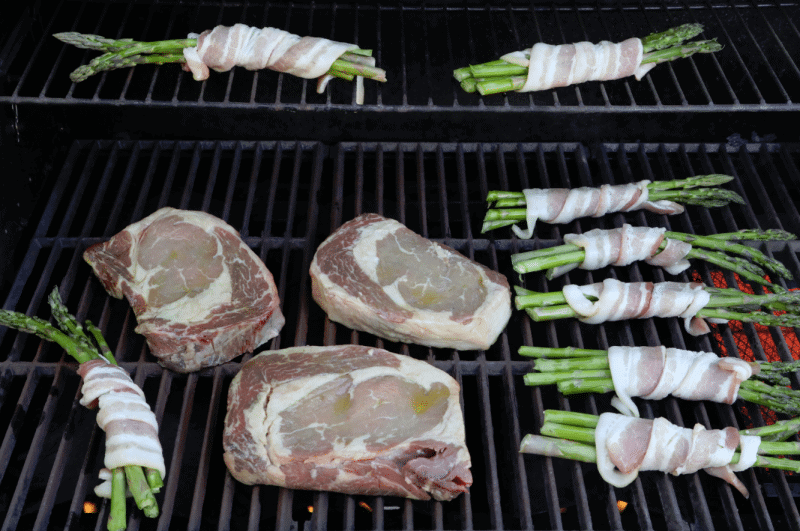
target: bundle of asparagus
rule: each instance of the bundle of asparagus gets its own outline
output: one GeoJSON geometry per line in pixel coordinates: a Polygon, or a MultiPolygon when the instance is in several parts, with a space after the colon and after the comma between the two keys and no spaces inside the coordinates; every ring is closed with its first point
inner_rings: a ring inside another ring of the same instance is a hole
{"type": "Polygon", "coordinates": [[[743,278],[769,287],[775,291],[783,291],[782,287],[771,282],[765,278],[766,270],[791,280],[792,275],[782,263],[767,256],[757,249],[737,242],[746,241],[771,241],[796,239],[796,235],[780,230],[742,230],[737,232],[703,236],[670,231],[657,228],[634,228],[626,224],[622,228],[608,230],[594,229],[583,234],[568,234],[564,236],[565,244],[544,249],[514,254],[511,258],[514,270],[521,274],[545,270],[547,279],[552,279],[578,267],[589,270],[599,269],[608,265],[627,265],[636,260],[645,260],[654,265],[660,265],[673,275],[689,267],[688,258],[704,260],[721,268],[735,272],[743,278]],[[670,256],[660,260],[665,254],[670,256]]]}
{"type": "Polygon", "coordinates": [[[612,347],[608,350],[536,347],[522,346],[519,350],[519,355],[536,358],[533,369],[537,372],[525,374],[524,379],[525,385],[536,386],[556,384],[559,391],[566,395],[589,393],[617,392],[618,401],[611,400],[623,413],[639,416],[637,408],[629,398],[637,396],[655,400],[671,395],[690,400],[706,400],[732,404],[737,397],[749,402],[765,406],[777,412],[795,416],[800,415],[800,392],[789,387],[789,379],[783,375],[800,369],[800,360],[793,362],[746,362],[737,358],[718,358],[715,353],[689,351],[659,347],[612,347]]]}
{"type": "Polygon", "coordinates": [[[142,64],[183,63],[186,70],[191,70],[196,80],[208,78],[208,68],[223,72],[239,64],[250,70],[268,68],[319,81],[317,91],[322,92],[331,76],[348,80],[365,78],[386,82],[386,71],[376,67],[371,50],[360,49],[355,45],[311,37],[300,37],[276,28],[252,28],[238,23],[232,27],[219,26],[199,34],[190,34],[189,38],[183,39],[148,42],[141,42],[130,39],[111,39],[96,35],[67,32],[54,34],[57,39],[80,48],[101,51],[101,55],[71,73],[70,79],[76,83],[100,72],[142,64]]]}
{"type": "Polygon", "coordinates": [[[602,81],[619,79],[633,75],[639,80],[651,69],[661,63],[691,56],[696,53],[714,53],[723,47],[714,39],[688,42],[703,31],[703,25],[689,23],[641,38],[632,38],[618,44],[605,41],[595,45],[587,42],[556,46],[538,43],[529,49],[504,55],[498,60],[456,69],[453,74],[465,92],[479,92],[482,96],[511,91],[525,92],[542,90],[590,81],[602,81]]]}
{"type": "Polygon", "coordinates": [[[658,470],[676,475],[690,473],[702,469],[729,482],[747,498],[749,492],[733,473],[754,466],[800,473],[800,461],[773,456],[800,454],[800,442],[783,442],[800,430],[800,418],[794,418],[763,427],[737,431],[731,427],[721,430],[707,430],[699,424],[692,429],[679,427],[662,418],[652,419],[639,419],[613,413],[604,413],[599,416],[568,411],[546,410],[541,435],[528,434],[522,439],[520,452],[524,453],[563,458],[597,464],[601,476],[612,485],[623,488],[637,477],[639,471],[658,470]]]}
{"type": "Polygon", "coordinates": [[[707,207],[720,207],[732,202],[744,204],[743,200],[737,193],[717,187],[733,180],[731,175],[713,174],[675,180],[653,182],[646,180],[625,185],[603,185],[598,188],[584,187],[572,189],[555,188],[549,189],[526,189],[520,192],[500,191],[490,191],[486,197],[490,207],[483,220],[482,233],[509,225],[520,238],[531,238],[537,219],[549,223],[567,223],[579,218],[588,216],[597,217],[613,212],[626,212],[642,209],[663,214],[678,214],[684,211],[683,204],[707,207]],[[527,220],[527,229],[523,231],[515,224],[527,220]]]}
{"type": "Polygon", "coordinates": [[[625,319],[657,317],[684,317],[687,332],[693,335],[701,335],[710,331],[705,319],[721,323],[733,320],[761,324],[767,326],[800,327],[800,292],[749,294],[736,289],[707,287],[700,283],[650,282],[624,283],[614,279],[607,279],[602,282],[584,286],[568,285],[558,292],[536,292],[516,286],[515,307],[526,311],[535,322],[574,317],[591,324],[625,319]],[[786,312],[779,314],[767,312],[786,312]]]}
{"type": "Polygon", "coordinates": [[[110,507],[107,525],[109,531],[118,531],[126,528],[126,485],[138,508],[149,518],[158,518],[159,510],[155,495],[163,486],[164,464],[155,417],[144,399],[144,393],[117,364],[100,330],[87,320],[86,327],[94,341],[87,335],[82,326],[63,304],[56,287],[48,298],[57,327],[39,318],[12,311],[0,310],[0,324],[12,328],[35,335],[58,344],[81,364],[79,370],[83,380],[81,404],[91,408],[99,406],[97,422],[106,432],[105,469],[101,470],[100,477],[106,481],[95,489],[97,496],[110,497],[110,507]]]}

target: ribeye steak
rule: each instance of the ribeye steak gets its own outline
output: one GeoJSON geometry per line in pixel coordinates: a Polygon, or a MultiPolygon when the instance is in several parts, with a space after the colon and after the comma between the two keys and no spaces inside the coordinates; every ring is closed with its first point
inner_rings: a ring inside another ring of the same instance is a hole
{"type": "Polygon", "coordinates": [[[223,221],[207,213],[166,207],[129,226],[106,242],[90,246],[83,257],[91,266],[109,294],[117,298],[127,297],[138,320],[137,332],[145,336],[151,351],[165,367],[180,372],[189,372],[226,362],[245,352],[251,351],[279,333],[285,321],[272,275],[264,264],[241,239],[237,231],[223,221]]]}
{"type": "Polygon", "coordinates": [[[332,320],[357,330],[366,331],[387,339],[436,347],[466,350],[486,349],[493,344],[510,319],[511,311],[509,284],[504,276],[462,255],[450,247],[431,241],[415,233],[397,221],[374,214],[363,214],[342,226],[322,243],[315,254],[310,269],[313,297],[332,320]]]}
{"type": "Polygon", "coordinates": [[[472,482],[470,457],[465,444],[465,431],[459,396],[460,386],[451,376],[427,363],[379,349],[356,345],[328,347],[297,347],[261,353],[246,363],[231,383],[223,436],[224,460],[234,478],[246,484],[266,484],[298,489],[324,490],[363,495],[391,495],[419,499],[449,500],[468,489],[472,482]]]}

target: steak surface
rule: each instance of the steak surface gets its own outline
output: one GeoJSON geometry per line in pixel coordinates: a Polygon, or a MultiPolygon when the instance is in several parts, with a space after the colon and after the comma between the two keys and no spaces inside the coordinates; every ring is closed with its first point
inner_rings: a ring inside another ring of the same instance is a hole
{"type": "Polygon", "coordinates": [[[328,347],[297,347],[261,353],[247,362],[231,383],[223,438],[224,460],[233,477],[246,484],[268,484],[297,489],[324,490],[363,495],[389,495],[420,499],[451,500],[472,485],[471,460],[466,446],[458,383],[446,373],[426,363],[381,349],[355,345],[328,347]]]}
{"type": "Polygon", "coordinates": [[[272,275],[263,263],[241,239],[237,231],[223,221],[207,213],[165,207],[129,226],[106,242],[93,245],[85,251],[84,257],[111,296],[128,299],[138,320],[137,332],[145,336],[151,351],[163,366],[179,372],[188,372],[223,363],[256,348],[278,334],[285,321],[272,275]]]}
{"type": "Polygon", "coordinates": [[[493,344],[510,319],[511,311],[509,284],[504,276],[462,255],[450,247],[429,240],[413,232],[397,221],[374,214],[363,214],[342,226],[320,245],[310,267],[313,297],[331,319],[354,329],[369,332],[387,339],[436,347],[466,350],[486,349],[493,344]]]}

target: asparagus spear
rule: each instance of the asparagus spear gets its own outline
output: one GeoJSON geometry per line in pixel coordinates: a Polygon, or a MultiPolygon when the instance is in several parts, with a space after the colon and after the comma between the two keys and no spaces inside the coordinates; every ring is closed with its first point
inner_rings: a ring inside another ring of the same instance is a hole
{"type": "MultiPolygon", "coordinates": [[[[648,196],[650,201],[666,200],[689,205],[708,207],[717,207],[726,205],[731,202],[744,204],[744,199],[735,192],[717,187],[733,180],[732,176],[721,174],[712,174],[667,181],[657,181],[647,184],[648,196]]],[[[526,201],[524,192],[508,191],[489,191],[487,195],[487,202],[490,207],[483,220],[482,233],[502,227],[515,224],[526,219],[527,215],[526,201]]]]}
{"type": "MultiPolygon", "coordinates": [[[[764,278],[765,269],[790,280],[793,276],[783,264],[754,248],[735,242],[740,241],[770,241],[796,239],[796,235],[780,230],[744,230],[736,232],[720,234],[708,237],[669,231],[664,232],[664,239],[658,249],[659,252],[666,248],[669,239],[691,243],[692,248],[685,258],[705,260],[721,268],[733,271],[748,280],[779,290],[784,289],[764,278]]],[[[513,269],[520,274],[546,270],[546,278],[551,279],[570,270],[583,262],[585,258],[584,248],[574,244],[563,244],[556,247],[514,254],[511,258],[513,269]]]]}
{"type": "MultiPolygon", "coordinates": [[[[561,394],[607,393],[615,390],[606,350],[588,350],[589,354],[574,354],[576,349],[568,349],[524,346],[519,349],[519,355],[536,358],[533,367],[536,372],[525,374],[523,380],[527,386],[556,385],[561,394]]],[[[777,412],[795,416],[800,415],[800,391],[789,388],[789,380],[783,374],[800,370],[800,360],[792,362],[757,362],[760,370],[749,379],[741,383],[738,394],[741,399],[756,404],[763,405],[777,412]],[[770,385],[761,380],[775,382],[775,385],[770,385]]]]}
{"type": "MultiPolygon", "coordinates": [[[[96,35],[73,32],[54,33],[57,39],[82,49],[88,49],[105,52],[100,56],[96,57],[89,63],[78,68],[69,75],[73,82],[78,83],[100,72],[142,64],[184,63],[183,49],[197,46],[197,39],[183,39],[147,42],[135,41],[131,39],[111,39],[96,35]]],[[[361,76],[381,82],[387,82],[385,70],[374,66],[374,60],[368,58],[372,55],[372,50],[356,49],[345,53],[334,62],[328,72],[329,75],[350,80],[355,76],[361,76]]]]}
{"type": "MultiPolygon", "coordinates": [[[[652,34],[640,39],[643,47],[643,56],[641,64],[657,64],[688,57],[697,53],[713,53],[723,49],[716,39],[688,42],[703,31],[703,25],[694,23],[690,23],[652,34]]],[[[520,89],[525,83],[528,72],[528,67],[511,63],[502,59],[460,68],[453,71],[454,77],[466,92],[478,92],[485,96],[520,89]]],[[[530,61],[530,49],[522,51],[526,59],[530,61]]]]}
{"type": "MultiPolygon", "coordinates": [[[[100,357],[112,364],[117,364],[100,330],[87,320],[86,327],[94,340],[94,344],[83,327],[64,305],[56,286],[48,299],[57,327],[42,319],[9,310],[0,310],[0,324],[17,330],[35,335],[43,339],[57,343],[71,356],[81,364],[100,357]]],[[[119,468],[112,470],[112,487],[109,518],[107,525],[109,531],[118,531],[124,529],[126,524],[125,507],[125,490],[126,482],[138,506],[147,517],[154,518],[160,514],[151,484],[159,488],[164,484],[159,472],[148,469],[146,476],[142,466],[125,466],[123,470],[119,468]]]]}
{"type": "MultiPolygon", "coordinates": [[[[599,420],[598,416],[583,413],[555,410],[545,410],[544,422],[541,431],[542,435],[528,434],[521,441],[520,452],[525,453],[570,459],[594,464],[597,460],[594,430],[599,420]]],[[[775,442],[762,438],[758,451],[759,455],[753,466],[800,472],[800,461],[772,456],[779,455],[800,455],[800,442],[775,442]]],[[[797,432],[797,418],[790,421],[776,424],[772,432],[776,431],[785,437],[797,432]]],[[[741,435],[757,435],[770,432],[769,430],[740,430],[741,435]]],[[[735,452],[731,464],[738,463],[741,453],[735,452]]]]}
{"type": "MultiPolygon", "coordinates": [[[[767,326],[777,326],[796,327],[800,326],[800,292],[790,292],[759,294],[748,294],[735,289],[703,287],[711,295],[707,305],[696,313],[696,317],[705,318],[731,320],[761,324],[767,326]],[[771,312],[787,312],[780,314],[770,313],[756,310],[762,308],[771,312]]],[[[517,309],[526,311],[533,320],[538,322],[580,316],[567,302],[562,292],[536,292],[515,286],[516,295],[515,304],[517,309]]],[[[587,297],[588,300],[597,300],[592,297],[587,297]]]]}

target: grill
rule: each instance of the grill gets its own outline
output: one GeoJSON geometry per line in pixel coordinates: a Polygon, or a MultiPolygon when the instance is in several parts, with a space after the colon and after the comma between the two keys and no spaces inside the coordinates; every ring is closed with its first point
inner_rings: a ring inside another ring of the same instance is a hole
{"type": "MultiPolygon", "coordinates": [[[[722,481],[702,473],[677,477],[645,472],[629,488],[615,489],[603,482],[593,465],[518,454],[521,437],[538,431],[547,407],[596,413],[609,410],[608,395],[561,397],[550,388],[528,388],[521,379],[531,365],[515,353],[521,344],[605,349],[618,344],[664,345],[695,350],[752,351],[756,359],[791,359],[800,355],[796,330],[723,325],[715,335],[688,337],[675,319],[588,326],[572,321],[534,323],[517,311],[498,341],[488,351],[464,352],[393,343],[331,323],[311,298],[307,270],[316,247],[334,228],[364,212],[379,212],[518,281],[510,266],[510,254],[558,244],[563,234],[630,223],[704,234],[758,227],[800,232],[800,147],[790,131],[776,127],[797,113],[798,4],[792,2],[755,4],[589,3],[492,6],[450,2],[374,5],[275,3],[132,3],[64,1],[56,6],[23,7],[0,26],[10,38],[0,44],[1,151],[13,174],[29,183],[4,199],[3,244],[8,250],[0,287],[4,307],[49,318],[46,296],[57,283],[71,311],[100,325],[122,365],[143,389],[159,420],[167,467],[166,487],[158,497],[163,514],[155,521],[128,514],[131,529],[800,529],[798,477],[775,470],[755,469],[739,474],[752,495],[746,500],[722,481]],[[127,302],[109,298],[80,256],[84,250],[164,205],[208,211],[233,225],[274,274],[287,323],[280,334],[263,348],[354,343],[377,346],[427,361],[459,380],[475,481],[469,493],[446,503],[244,486],[230,477],[221,458],[225,401],[231,380],[249,356],[186,376],[163,370],[151,357],[127,302]],[[63,29],[154,41],[235,20],[325,36],[374,48],[392,83],[368,87],[365,106],[357,108],[350,84],[332,84],[327,94],[316,95],[311,84],[271,72],[233,71],[197,85],[173,65],[110,72],[75,86],[66,81],[68,72],[89,57],[48,37],[63,29]],[[724,53],[658,67],[647,80],[595,84],[534,94],[481,98],[460,92],[448,75],[453,68],[525,46],[529,36],[554,41],[627,37],[698,19],[727,46],[724,53]],[[642,212],[537,228],[536,238],[522,242],[505,230],[479,234],[487,190],[579,186],[677,178],[702,173],[728,173],[736,178],[728,186],[747,199],[747,204],[709,210],[690,207],[685,214],[667,217],[642,212]]],[[[79,405],[80,382],[75,363],[56,346],[3,328],[0,333],[0,516],[3,529],[101,529],[109,509],[92,491],[102,460],[104,438],[93,413],[79,405]]],[[[644,416],[665,416],[682,425],[744,426],[766,422],[759,408],[666,400],[644,405],[644,416]]],[[[635,265],[596,273],[579,271],[553,281],[531,274],[522,283],[533,290],[548,291],[614,276],[624,281],[666,280],[660,271],[635,265]]],[[[800,278],[800,241],[759,244],[800,278]]],[[[697,261],[683,278],[715,282],[714,271],[697,261]]]]}

